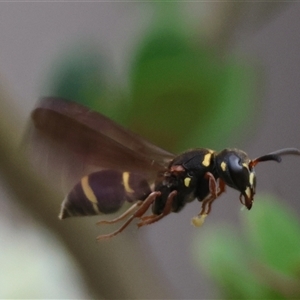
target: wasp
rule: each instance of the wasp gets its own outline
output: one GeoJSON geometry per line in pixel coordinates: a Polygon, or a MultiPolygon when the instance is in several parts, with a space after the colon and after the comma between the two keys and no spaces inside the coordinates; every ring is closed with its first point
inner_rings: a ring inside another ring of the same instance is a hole
{"type": "Polygon", "coordinates": [[[31,141],[36,145],[47,145],[42,149],[59,149],[55,152],[56,160],[65,153],[67,148],[67,156],[72,153],[72,159],[67,163],[70,169],[79,164],[87,168],[82,169],[81,179],[77,181],[64,199],[59,216],[60,219],[77,216],[88,216],[113,213],[118,211],[126,202],[132,205],[117,218],[110,220],[102,220],[96,224],[111,224],[123,221],[123,225],[114,232],[97,236],[98,240],[110,238],[122,232],[134,219],[138,220],[137,226],[140,227],[157,222],[172,212],[177,213],[181,211],[186,204],[196,199],[202,204],[199,212],[192,220],[192,224],[200,227],[211,210],[212,204],[225,190],[227,185],[240,193],[239,200],[249,211],[253,204],[256,186],[255,166],[260,162],[269,161],[280,162],[283,155],[300,155],[300,151],[295,148],[285,148],[251,160],[245,152],[235,148],[216,151],[205,148],[197,148],[175,155],[156,146],[134,133],[124,128],[100,113],[93,111],[77,103],[60,98],[48,97],[41,99],[31,115],[32,124],[31,135],[31,141]],[[146,214],[151,207],[152,213],[146,214]]]}

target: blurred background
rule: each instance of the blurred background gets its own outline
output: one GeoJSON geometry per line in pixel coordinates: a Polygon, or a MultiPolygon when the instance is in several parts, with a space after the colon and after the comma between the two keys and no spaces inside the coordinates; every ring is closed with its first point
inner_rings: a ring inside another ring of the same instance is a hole
{"type": "Polygon", "coordinates": [[[193,147],[204,147],[220,150],[227,147],[243,149],[253,158],[284,147],[300,147],[299,135],[300,121],[300,55],[299,3],[203,2],[164,3],[152,2],[25,2],[0,3],[0,241],[0,298],[153,299],[281,299],[300,298],[300,258],[299,195],[300,157],[284,157],[281,164],[269,162],[256,167],[258,181],[255,202],[251,211],[241,210],[238,192],[228,189],[226,194],[214,203],[211,213],[201,229],[190,226],[191,218],[200,211],[200,203],[193,202],[178,214],[172,214],[157,223],[138,230],[134,225],[112,240],[97,243],[95,239],[98,234],[111,231],[113,227],[98,227],[94,224],[103,217],[76,218],[60,222],[57,217],[64,192],[59,185],[41,177],[31,165],[28,154],[21,145],[26,141],[26,130],[32,110],[40,96],[60,96],[74,100],[101,112],[167,150],[177,153],[193,147]]]}

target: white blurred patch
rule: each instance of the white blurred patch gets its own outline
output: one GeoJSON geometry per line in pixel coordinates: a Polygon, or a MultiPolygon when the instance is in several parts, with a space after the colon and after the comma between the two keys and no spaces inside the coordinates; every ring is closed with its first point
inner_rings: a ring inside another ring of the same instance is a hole
{"type": "Polygon", "coordinates": [[[0,184],[0,264],[1,268],[0,275],[0,299],[43,299],[48,298],[55,299],[85,299],[92,297],[87,291],[79,270],[71,256],[51,233],[19,208],[11,204],[11,197],[0,184]]]}

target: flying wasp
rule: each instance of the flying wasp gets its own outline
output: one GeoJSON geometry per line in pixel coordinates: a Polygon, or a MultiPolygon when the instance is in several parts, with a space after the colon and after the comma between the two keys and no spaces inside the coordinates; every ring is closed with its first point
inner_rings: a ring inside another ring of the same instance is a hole
{"type": "Polygon", "coordinates": [[[123,226],[111,233],[98,236],[98,240],[112,237],[123,231],[134,219],[138,219],[137,227],[151,224],[160,220],[172,212],[180,212],[186,204],[196,199],[202,203],[200,211],[191,221],[196,226],[201,226],[206,216],[210,213],[212,204],[225,191],[226,185],[240,192],[239,201],[250,210],[253,204],[256,184],[256,177],[254,168],[258,163],[266,161],[281,161],[281,157],[285,155],[300,155],[300,151],[295,148],[289,148],[278,150],[251,160],[245,152],[237,149],[225,149],[219,152],[204,148],[197,148],[186,151],[177,156],[158,147],[119,125],[103,115],[74,102],[54,97],[42,98],[32,113],[31,142],[42,151],[52,151],[59,164],[66,163],[71,174],[81,164],[80,177],[64,200],[59,215],[60,219],[76,216],[87,216],[113,213],[119,210],[126,201],[132,204],[125,212],[115,219],[97,222],[100,224],[112,224],[124,220],[123,226]],[[151,206],[152,213],[146,214],[151,206]]]}

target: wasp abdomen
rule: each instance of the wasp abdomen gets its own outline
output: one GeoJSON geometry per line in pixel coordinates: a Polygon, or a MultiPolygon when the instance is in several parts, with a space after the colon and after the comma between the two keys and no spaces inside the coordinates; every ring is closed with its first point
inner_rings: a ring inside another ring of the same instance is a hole
{"type": "Polygon", "coordinates": [[[104,171],[95,172],[82,178],[81,181],[76,184],[63,202],[59,218],[62,219],[73,216],[88,216],[100,214],[102,213],[107,214],[115,212],[119,210],[126,200],[130,202],[134,200],[144,200],[151,191],[147,181],[140,176],[136,174],[114,170],[102,170],[104,171]]]}

